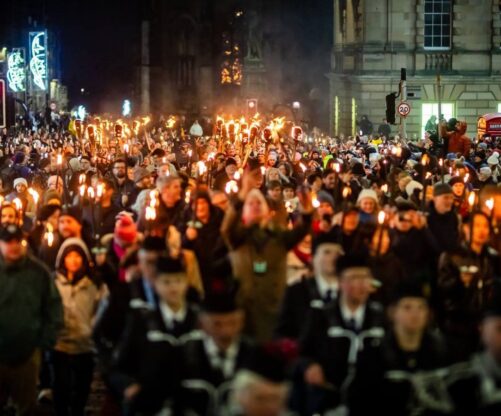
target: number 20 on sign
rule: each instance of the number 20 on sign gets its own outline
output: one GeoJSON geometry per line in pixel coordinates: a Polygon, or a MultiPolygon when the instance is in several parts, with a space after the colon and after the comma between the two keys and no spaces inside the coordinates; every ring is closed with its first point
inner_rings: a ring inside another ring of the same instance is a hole
{"type": "Polygon", "coordinates": [[[404,117],[408,116],[411,110],[411,109],[410,105],[406,102],[402,102],[398,104],[397,110],[398,114],[402,117],[404,117]]]}

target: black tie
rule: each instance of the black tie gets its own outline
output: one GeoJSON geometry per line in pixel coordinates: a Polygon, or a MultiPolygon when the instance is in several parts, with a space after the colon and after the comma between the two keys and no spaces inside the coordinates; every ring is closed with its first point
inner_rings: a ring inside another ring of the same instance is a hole
{"type": "Polygon", "coordinates": [[[332,294],[332,290],[330,289],[328,289],[325,294],[324,299],[325,303],[330,303],[332,300],[333,299],[332,294]]]}
{"type": "Polygon", "coordinates": [[[174,332],[178,331],[180,329],[181,323],[181,322],[175,319],[173,319],[172,324],[172,328],[174,332]]]}
{"type": "Polygon", "coordinates": [[[347,325],[348,329],[353,330],[351,331],[357,332],[358,330],[355,318],[350,318],[347,323],[347,325]]]}

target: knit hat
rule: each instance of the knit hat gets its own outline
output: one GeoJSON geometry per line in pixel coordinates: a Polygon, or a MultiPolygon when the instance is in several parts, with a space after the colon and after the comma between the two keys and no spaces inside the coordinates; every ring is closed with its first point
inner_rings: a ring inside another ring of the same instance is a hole
{"type": "Polygon", "coordinates": [[[81,212],[79,208],[80,207],[72,206],[67,206],[67,205],[62,207],[62,211],[60,215],[60,217],[67,216],[73,217],[76,221],[80,223],[81,221],[81,212]]]}
{"type": "Polygon", "coordinates": [[[368,198],[373,199],[375,203],[378,203],[378,198],[377,194],[374,190],[370,189],[363,189],[360,193],[357,199],[357,204],[358,204],[363,200],[361,199],[368,198]]]}
{"type": "Polygon", "coordinates": [[[50,205],[45,205],[40,208],[40,213],[39,211],[38,219],[41,221],[46,221],[51,216],[58,210],[61,210],[61,206],[56,204],[48,204],[50,205]]]}
{"type": "Polygon", "coordinates": [[[145,168],[140,167],[134,171],[134,183],[136,183],[136,184],[145,178],[151,176],[151,173],[145,168]]]}
{"type": "Polygon", "coordinates": [[[499,164],[499,154],[498,152],[494,152],[487,160],[487,163],[490,165],[495,165],[499,164]]]}
{"type": "Polygon", "coordinates": [[[479,171],[480,175],[485,178],[489,178],[492,174],[492,170],[488,167],[481,167],[479,171]]]}
{"type": "Polygon", "coordinates": [[[115,225],[114,234],[115,238],[116,238],[127,243],[132,243],[136,240],[138,232],[137,231],[137,227],[132,217],[127,213],[120,213],[117,218],[115,225]]]}
{"type": "Polygon", "coordinates": [[[47,204],[50,201],[52,201],[51,204],[55,204],[55,201],[53,200],[57,200],[58,201],[58,205],[61,205],[61,197],[57,191],[55,190],[49,190],[43,194],[43,204],[47,204]]]}
{"type": "Polygon", "coordinates": [[[405,190],[408,196],[412,196],[413,195],[415,190],[417,189],[421,190],[423,189],[423,185],[420,183],[416,181],[412,180],[406,185],[405,190]]]}
{"type": "Polygon", "coordinates": [[[324,191],[320,191],[317,195],[317,199],[319,203],[329,203],[333,208],[335,203],[334,201],[334,198],[328,193],[324,191]]]}
{"type": "Polygon", "coordinates": [[[17,185],[22,184],[26,187],[28,187],[28,184],[26,179],[21,177],[19,177],[15,179],[13,183],[13,187],[14,189],[17,185]]]}
{"type": "Polygon", "coordinates": [[[459,176],[453,176],[448,182],[451,187],[457,183],[463,183],[464,185],[464,179],[459,176]]]}
{"type": "Polygon", "coordinates": [[[452,187],[448,184],[439,182],[434,185],[433,190],[433,196],[436,197],[442,195],[449,194],[453,194],[452,187]]]}

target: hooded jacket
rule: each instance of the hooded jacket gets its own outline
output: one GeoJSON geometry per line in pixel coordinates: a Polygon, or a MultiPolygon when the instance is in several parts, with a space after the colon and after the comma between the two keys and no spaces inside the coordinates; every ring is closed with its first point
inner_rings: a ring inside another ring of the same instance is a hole
{"type": "Polygon", "coordinates": [[[22,363],[38,348],[48,349],[54,345],[57,332],[62,324],[62,317],[61,300],[48,269],[40,262],[31,255],[28,255],[15,264],[7,265],[1,258],[0,263],[0,364],[16,365],[22,363]]]}
{"type": "Polygon", "coordinates": [[[105,284],[97,284],[86,274],[82,276],[76,276],[71,282],[67,277],[63,271],[63,261],[66,254],[73,250],[85,255],[89,264],[91,260],[90,254],[83,240],[76,238],[68,238],[60,247],[56,260],[56,268],[57,272],[55,281],[62,300],[64,313],[64,327],[59,333],[54,349],[68,354],[79,354],[91,352],[93,348],[93,343],[91,338],[94,321],[100,305],[106,297],[107,291],[105,284]]]}

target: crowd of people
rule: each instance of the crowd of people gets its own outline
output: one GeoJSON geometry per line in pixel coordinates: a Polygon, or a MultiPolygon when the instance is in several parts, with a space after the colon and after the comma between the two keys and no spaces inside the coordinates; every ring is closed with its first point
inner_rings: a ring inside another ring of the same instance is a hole
{"type": "Polygon", "coordinates": [[[500,256],[501,191],[500,142],[494,137],[466,138],[466,123],[455,120],[428,123],[424,140],[414,143],[392,134],[388,123],[380,135],[345,137],[311,137],[283,120],[223,120],[184,127],[185,119],[146,118],[113,122],[89,115],[87,119],[29,129],[20,125],[1,132],[0,204],[0,409],[23,415],[36,414],[38,402],[50,402],[56,415],[84,416],[93,379],[103,380],[106,391],[100,415],[244,415],[248,416],[313,415],[501,415],[501,269],[500,256]]]}

